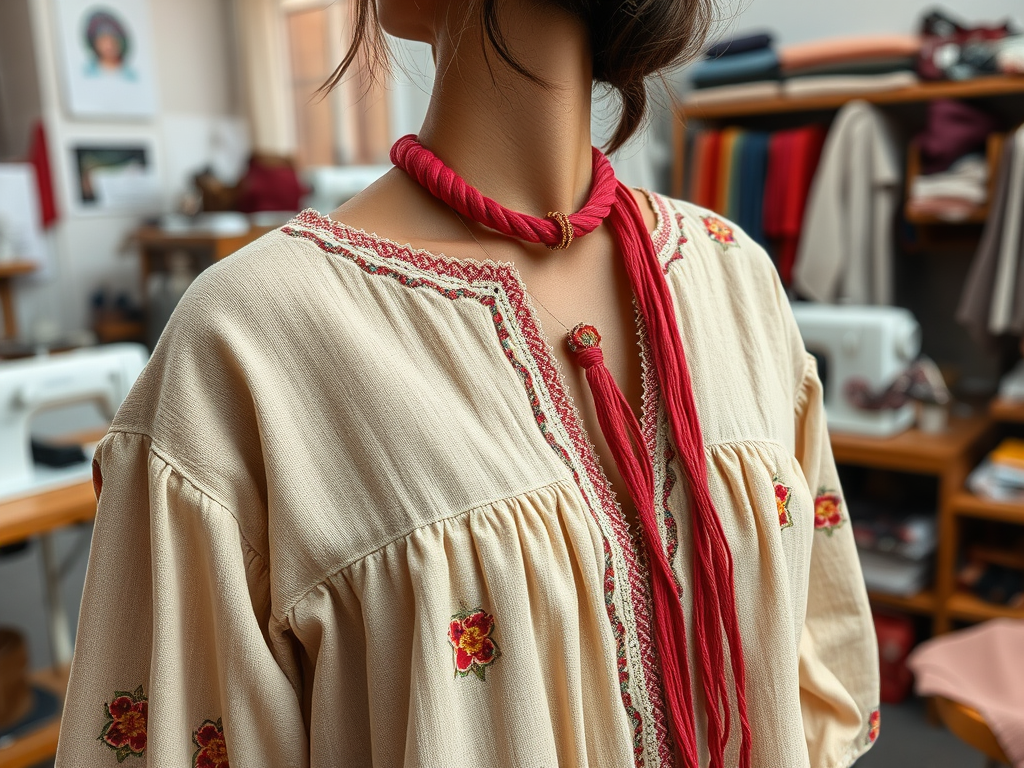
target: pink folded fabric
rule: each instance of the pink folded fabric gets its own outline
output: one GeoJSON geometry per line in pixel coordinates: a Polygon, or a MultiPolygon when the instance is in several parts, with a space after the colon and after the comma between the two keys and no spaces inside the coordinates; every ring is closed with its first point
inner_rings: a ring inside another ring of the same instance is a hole
{"type": "Polygon", "coordinates": [[[941,696],[969,706],[981,714],[1015,768],[1024,768],[1024,620],[999,619],[965,630],[947,634],[921,644],[908,658],[908,665],[915,675],[917,694],[924,696],[941,696]]]}
{"type": "Polygon", "coordinates": [[[784,73],[792,70],[867,59],[916,55],[921,47],[920,37],[914,35],[883,35],[859,36],[830,38],[785,46],[779,52],[780,67],[784,73]]]}

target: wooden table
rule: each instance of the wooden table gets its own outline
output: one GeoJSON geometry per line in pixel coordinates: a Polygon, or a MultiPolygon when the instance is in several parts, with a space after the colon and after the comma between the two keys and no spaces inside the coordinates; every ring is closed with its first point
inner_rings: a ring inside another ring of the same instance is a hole
{"type": "Polygon", "coordinates": [[[9,262],[0,262],[0,307],[2,307],[3,325],[3,334],[0,339],[12,339],[16,338],[18,331],[16,314],[14,305],[12,279],[18,276],[29,274],[35,271],[38,266],[35,262],[21,261],[11,261],[9,262]]]}
{"type": "Polygon", "coordinates": [[[877,593],[870,594],[873,604],[934,617],[935,634],[949,631],[952,620],[972,616],[983,617],[985,604],[976,598],[956,592],[956,559],[959,546],[959,527],[957,523],[956,504],[963,491],[965,481],[987,444],[994,425],[987,415],[951,419],[948,430],[940,434],[924,433],[917,429],[911,429],[890,438],[878,438],[838,433],[830,435],[836,463],[933,476],[939,479],[938,538],[935,586],[909,598],[877,593]]]}
{"type": "MultiPolygon", "coordinates": [[[[40,537],[44,559],[50,639],[54,648],[55,666],[32,675],[33,683],[56,693],[62,701],[67,689],[72,631],[60,602],[59,581],[50,535],[57,529],[69,525],[91,521],[96,515],[96,501],[91,480],[0,503],[0,546],[16,543],[36,536],[40,537]]],[[[0,768],[27,768],[54,757],[61,723],[58,716],[34,729],[0,750],[0,768]]],[[[85,444],[96,442],[106,430],[92,430],[85,433],[67,436],[63,441],[85,444]]]]}

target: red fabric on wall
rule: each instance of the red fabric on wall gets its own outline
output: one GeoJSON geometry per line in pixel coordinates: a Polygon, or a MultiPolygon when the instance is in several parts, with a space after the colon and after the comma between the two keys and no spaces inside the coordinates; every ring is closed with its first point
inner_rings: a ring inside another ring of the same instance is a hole
{"type": "Polygon", "coordinates": [[[34,166],[37,182],[42,227],[46,229],[58,220],[59,215],[56,203],[44,125],[41,121],[37,121],[33,127],[31,134],[28,161],[34,166]]]}

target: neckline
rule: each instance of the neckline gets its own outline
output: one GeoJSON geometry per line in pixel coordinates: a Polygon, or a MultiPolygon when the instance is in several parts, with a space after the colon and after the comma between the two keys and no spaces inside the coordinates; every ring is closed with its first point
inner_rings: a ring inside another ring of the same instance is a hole
{"type": "MultiPolygon", "coordinates": [[[[643,545],[637,540],[639,529],[631,525],[602,465],[559,360],[543,328],[539,314],[514,263],[489,260],[457,258],[400,243],[339,222],[310,208],[283,229],[287,235],[293,226],[326,236],[335,245],[323,250],[338,255],[338,246],[359,264],[368,250],[385,264],[396,262],[431,278],[402,283],[411,287],[426,285],[452,299],[468,296],[480,300],[492,291],[499,290],[512,311],[502,314],[526,347],[521,351],[531,359],[530,368],[539,375],[530,387],[539,385],[565,438],[570,449],[569,466],[586,505],[596,517],[608,547],[609,538],[617,543],[606,552],[608,575],[623,565],[622,577],[624,620],[635,628],[623,638],[637,664],[638,686],[633,693],[644,692],[637,704],[651,716],[650,742],[644,727],[634,733],[635,746],[643,741],[664,760],[668,753],[667,724],[651,637],[649,602],[650,596],[643,545]],[[449,290],[455,281],[461,288],[449,290]]],[[[644,323],[636,312],[633,325],[641,359],[642,391],[640,421],[649,454],[656,467],[655,503],[665,481],[658,469],[660,392],[644,323]]],[[[682,228],[663,196],[643,189],[656,214],[656,226],[651,235],[659,263],[666,265],[682,228]]],[[[624,706],[632,707],[624,690],[624,706]]],[[[360,263],[363,270],[377,272],[360,263]]]]}
{"type": "MultiPolygon", "coordinates": [[[[315,209],[309,208],[300,213],[295,219],[316,219],[329,228],[357,235],[359,239],[371,239],[387,245],[391,248],[406,252],[438,262],[453,265],[458,265],[465,269],[480,265],[510,273],[525,290],[525,284],[514,262],[493,260],[489,258],[481,259],[452,257],[441,251],[433,251],[413,246],[410,242],[402,243],[382,235],[349,225],[315,209]]],[[[638,187],[636,189],[646,196],[655,215],[655,229],[649,233],[660,263],[665,264],[666,253],[672,240],[672,231],[674,224],[662,195],[647,189],[638,187]]]]}

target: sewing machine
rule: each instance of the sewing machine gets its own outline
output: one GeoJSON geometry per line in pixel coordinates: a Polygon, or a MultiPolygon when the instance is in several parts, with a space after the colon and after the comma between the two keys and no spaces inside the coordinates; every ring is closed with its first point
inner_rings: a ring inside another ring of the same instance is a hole
{"type": "Polygon", "coordinates": [[[57,468],[34,463],[31,447],[33,419],[48,410],[83,403],[95,403],[108,424],[148,361],[148,353],[145,347],[135,344],[116,344],[32,359],[0,362],[0,501],[6,500],[88,480],[91,476],[91,451],[86,451],[86,459],[67,467],[57,468]]]}
{"type": "Polygon", "coordinates": [[[808,351],[816,356],[824,389],[825,406],[829,428],[835,431],[886,437],[902,432],[913,424],[915,416],[914,404],[908,403],[893,409],[869,410],[858,408],[846,396],[847,385],[852,381],[863,380],[875,392],[886,390],[919,356],[921,341],[920,327],[910,311],[895,307],[826,305],[794,302],[793,311],[808,351]]]}

